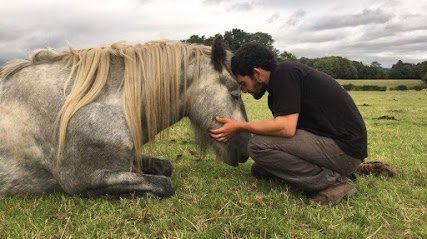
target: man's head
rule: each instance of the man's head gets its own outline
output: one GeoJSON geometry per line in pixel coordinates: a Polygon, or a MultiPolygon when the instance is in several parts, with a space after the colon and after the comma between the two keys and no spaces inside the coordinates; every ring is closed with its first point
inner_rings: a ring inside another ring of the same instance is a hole
{"type": "Polygon", "coordinates": [[[258,43],[254,42],[251,42],[241,46],[231,59],[231,69],[243,92],[252,94],[255,99],[260,99],[264,94],[267,89],[270,74],[277,64],[273,54],[269,49],[258,43]]]}

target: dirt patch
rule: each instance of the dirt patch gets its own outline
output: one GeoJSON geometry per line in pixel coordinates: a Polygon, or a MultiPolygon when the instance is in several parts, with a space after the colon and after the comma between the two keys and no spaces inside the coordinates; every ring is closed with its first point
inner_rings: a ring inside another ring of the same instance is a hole
{"type": "Polygon", "coordinates": [[[398,113],[403,113],[406,111],[399,109],[395,109],[397,110],[389,110],[389,112],[398,113]]]}
{"type": "Polygon", "coordinates": [[[394,116],[390,116],[384,115],[385,116],[381,116],[377,118],[372,118],[375,120],[397,120],[394,116]]]}

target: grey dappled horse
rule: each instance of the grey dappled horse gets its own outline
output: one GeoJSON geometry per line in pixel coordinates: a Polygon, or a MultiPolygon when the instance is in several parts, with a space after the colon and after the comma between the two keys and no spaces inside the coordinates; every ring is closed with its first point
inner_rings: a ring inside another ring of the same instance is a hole
{"type": "Polygon", "coordinates": [[[211,146],[218,157],[228,164],[235,166],[249,158],[246,150],[249,134],[240,134],[227,143],[219,143],[209,138],[208,129],[218,126],[214,116],[228,117],[243,121],[247,120],[238,84],[233,80],[229,70],[230,54],[224,50],[222,40],[217,38],[212,48],[165,41],[130,46],[120,43],[105,47],[60,52],[47,49],[37,51],[27,60],[13,60],[0,69],[0,195],[38,194],[42,193],[61,192],[91,197],[106,195],[113,196],[152,194],[163,197],[175,194],[169,177],[172,172],[171,162],[142,153],[141,147],[158,133],[184,117],[189,117],[198,135],[198,141],[211,146]]]}

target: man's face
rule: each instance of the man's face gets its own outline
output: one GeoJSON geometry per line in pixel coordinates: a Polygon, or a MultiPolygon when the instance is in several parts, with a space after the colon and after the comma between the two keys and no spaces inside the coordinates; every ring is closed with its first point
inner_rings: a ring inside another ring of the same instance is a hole
{"type": "Polygon", "coordinates": [[[262,97],[265,93],[267,89],[267,85],[259,80],[260,79],[257,79],[255,75],[251,76],[245,76],[237,75],[236,80],[238,82],[243,93],[249,93],[257,100],[261,99],[262,97]]]}

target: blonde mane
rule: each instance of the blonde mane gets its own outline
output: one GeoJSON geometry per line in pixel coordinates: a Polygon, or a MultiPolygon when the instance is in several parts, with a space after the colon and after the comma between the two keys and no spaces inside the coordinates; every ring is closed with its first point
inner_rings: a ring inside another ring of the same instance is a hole
{"type": "Polygon", "coordinates": [[[186,80],[187,65],[192,59],[195,67],[193,79],[198,79],[201,73],[201,62],[208,63],[200,58],[205,55],[210,55],[211,51],[209,47],[185,44],[177,42],[165,41],[160,41],[131,46],[123,43],[116,43],[110,46],[77,50],[71,49],[67,51],[60,52],[49,49],[35,51],[29,60],[23,60],[12,62],[0,70],[0,79],[4,79],[23,68],[32,64],[46,63],[62,60],[66,60],[71,68],[71,72],[65,85],[64,89],[71,83],[71,90],[67,96],[63,105],[57,116],[56,123],[58,131],[58,150],[57,156],[58,160],[62,159],[68,123],[73,115],[80,109],[96,99],[106,84],[110,67],[110,59],[112,55],[122,57],[124,62],[124,70],[122,86],[122,100],[123,110],[134,145],[135,163],[137,170],[142,170],[142,147],[144,133],[149,136],[147,140],[151,140],[160,130],[169,126],[171,122],[175,122],[179,116],[180,79],[186,80]],[[146,132],[143,133],[142,120],[147,127],[146,132]],[[142,119],[142,115],[147,116],[142,119]]]}

